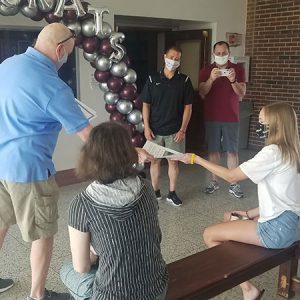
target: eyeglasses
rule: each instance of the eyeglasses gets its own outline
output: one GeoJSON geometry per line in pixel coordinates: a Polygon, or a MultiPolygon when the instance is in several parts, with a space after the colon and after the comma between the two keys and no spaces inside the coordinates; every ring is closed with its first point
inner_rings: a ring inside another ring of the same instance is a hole
{"type": "Polygon", "coordinates": [[[76,37],[76,33],[72,30],[70,29],[71,34],[72,35],[67,38],[56,44],[59,45],[60,45],[64,43],[70,39],[73,38],[75,39],[76,37]]]}

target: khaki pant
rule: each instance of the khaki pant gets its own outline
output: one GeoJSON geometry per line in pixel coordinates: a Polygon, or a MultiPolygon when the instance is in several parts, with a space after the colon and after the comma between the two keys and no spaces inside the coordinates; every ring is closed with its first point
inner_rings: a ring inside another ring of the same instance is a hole
{"type": "Polygon", "coordinates": [[[16,223],[19,227],[24,241],[30,242],[39,239],[52,237],[57,231],[58,207],[57,209],[58,195],[58,188],[53,175],[48,180],[31,182],[29,183],[18,183],[0,180],[0,228],[7,228],[16,223]]]}

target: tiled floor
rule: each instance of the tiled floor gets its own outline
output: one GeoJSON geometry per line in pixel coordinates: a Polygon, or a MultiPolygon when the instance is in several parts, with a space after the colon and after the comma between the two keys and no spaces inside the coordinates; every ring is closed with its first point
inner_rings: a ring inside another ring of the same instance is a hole
{"type": "MultiPolygon", "coordinates": [[[[178,208],[171,205],[164,200],[160,201],[159,219],[163,234],[162,251],[165,259],[168,263],[205,249],[202,237],[202,232],[207,225],[221,221],[223,217],[223,212],[232,209],[243,209],[257,207],[256,186],[248,180],[241,183],[242,188],[246,195],[244,199],[236,199],[228,193],[228,185],[220,180],[220,189],[210,196],[201,192],[205,185],[206,173],[200,166],[189,166],[181,164],[180,169],[180,175],[177,192],[184,202],[183,206],[178,208]]],[[[30,287],[29,249],[30,245],[22,241],[18,229],[15,225],[10,230],[0,254],[0,277],[12,277],[15,281],[15,286],[5,293],[0,294],[0,300],[20,300],[25,299],[30,287]]],[[[87,184],[83,183],[61,188],[59,207],[60,216],[59,223],[59,231],[56,237],[53,257],[47,283],[47,288],[59,291],[66,291],[59,278],[59,269],[64,261],[70,260],[70,254],[67,230],[67,212],[69,203],[73,196],[82,190],[87,184]]],[[[277,274],[276,268],[252,280],[260,287],[267,289],[263,299],[283,299],[276,296],[277,274]]],[[[218,296],[213,299],[242,299],[241,290],[237,287],[218,296]]],[[[162,169],[161,191],[164,199],[168,190],[168,182],[166,165],[162,169]]],[[[241,153],[241,161],[246,160],[255,153],[243,149],[241,153]]],[[[298,295],[295,299],[300,299],[298,295]]]]}

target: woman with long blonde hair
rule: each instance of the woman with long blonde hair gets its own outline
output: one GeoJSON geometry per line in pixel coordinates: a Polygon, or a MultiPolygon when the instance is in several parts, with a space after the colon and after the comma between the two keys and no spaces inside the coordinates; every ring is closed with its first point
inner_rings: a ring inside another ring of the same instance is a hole
{"type": "MultiPolygon", "coordinates": [[[[176,158],[187,164],[198,164],[220,177],[229,182],[237,182],[248,178],[258,185],[258,195],[259,207],[245,211],[233,211],[224,213],[224,223],[212,225],[206,228],[203,235],[206,246],[212,247],[229,240],[252,244],[268,248],[276,249],[288,247],[300,238],[300,203],[299,199],[300,191],[300,145],[296,113],[288,103],[275,103],[263,107],[259,115],[259,123],[256,132],[261,138],[265,138],[265,147],[252,158],[234,169],[228,169],[210,162],[192,153],[187,153],[176,158]],[[232,215],[240,219],[230,222],[232,215]]],[[[241,284],[244,300],[260,299],[264,291],[258,288],[248,281],[241,284]]]]}

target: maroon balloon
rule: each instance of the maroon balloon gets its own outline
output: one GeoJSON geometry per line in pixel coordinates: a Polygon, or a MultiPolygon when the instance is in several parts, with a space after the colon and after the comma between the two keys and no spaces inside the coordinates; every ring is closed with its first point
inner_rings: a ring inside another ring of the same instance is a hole
{"type": "Polygon", "coordinates": [[[124,80],[121,78],[113,76],[111,76],[107,81],[107,85],[110,91],[115,92],[113,93],[117,93],[121,90],[124,83],[124,80]]]}
{"type": "Polygon", "coordinates": [[[124,55],[123,59],[120,61],[122,61],[128,66],[130,66],[131,62],[129,57],[126,55],[124,55]]]}
{"type": "Polygon", "coordinates": [[[76,36],[75,39],[75,46],[80,47],[78,48],[82,48],[82,46],[83,36],[80,34],[76,36]]]}
{"type": "Polygon", "coordinates": [[[94,68],[96,68],[95,62],[93,61],[89,63],[91,64],[90,65],[94,68]]]}
{"type": "Polygon", "coordinates": [[[100,53],[105,56],[110,56],[110,55],[113,51],[113,49],[112,49],[110,41],[108,39],[105,39],[101,40],[99,48],[100,53]]]}
{"type": "Polygon", "coordinates": [[[139,96],[135,99],[133,100],[132,101],[134,105],[134,109],[135,108],[139,110],[142,110],[143,103],[139,96]]]}
{"type": "Polygon", "coordinates": [[[121,91],[120,90],[120,95],[122,99],[128,100],[132,100],[136,98],[137,96],[137,91],[135,87],[131,84],[125,84],[121,91]]]}
{"type": "Polygon", "coordinates": [[[43,20],[44,16],[45,17],[44,13],[43,13],[40,11],[38,11],[36,15],[36,16],[30,18],[34,21],[39,21],[43,20]]]}
{"type": "Polygon", "coordinates": [[[131,141],[133,145],[133,146],[138,147],[143,147],[144,143],[145,143],[145,139],[143,135],[141,133],[137,132],[135,132],[131,139],[131,141]]]}
{"type": "Polygon", "coordinates": [[[49,12],[45,14],[45,20],[49,23],[55,23],[60,22],[62,18],[59,17],[54,14],[54,12],[49,12]]]}
{"type": "Polygon", "coordinates": [[[112,113],[117,111],[116,105],[112,104],[105,104],[105,108],[108,113],[112,113]]]}
{"type": "Polygon", "coordinates": [[[107,81],[111,74],[109,71],[105,71],[95,70],[94,75],[94,76],[97,81],[102,83],[107,81]]]}
{"type": "Polygon", "coordinates": [[[63,19],[69,21],[73,21],[77,20],[77,12],[74,10],[64,10],[63,15],[63,19]]]}
{"type": "Polygon", "coordinates": [[[82,44],[83,50],[88,53],[93,53],[98,49],[99,45],[99,41],[97,37],[87,37],[83,39],[82,44]]]}
{"type": "Polygon", "coordinates": [[[126,116],[122,114],[117,111],[116,111],[112,113],[111,112],[110,119],[112,121],[120,122],[122,123],[126,120],[126,116]]]}
{"type": "Polygon", "coordinates": [[[134,124],[127,122],[123,124],[125,125],[124,126],[128,131],[130,136],[133,136],[135,134],[136,130],[136,128],[134,124]]]}

